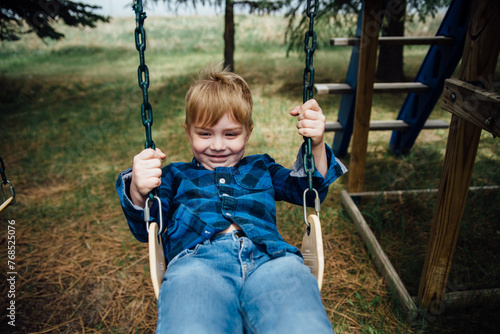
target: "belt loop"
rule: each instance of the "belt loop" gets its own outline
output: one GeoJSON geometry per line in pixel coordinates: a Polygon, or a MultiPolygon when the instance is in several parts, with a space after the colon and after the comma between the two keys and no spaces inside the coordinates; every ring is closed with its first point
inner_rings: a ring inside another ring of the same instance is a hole
{"type": "Polygon", "coordinates": [[[243,231],[237,230],[234,233],[235,237],[240,238],[246,237],[245,233],[243,231]]]}

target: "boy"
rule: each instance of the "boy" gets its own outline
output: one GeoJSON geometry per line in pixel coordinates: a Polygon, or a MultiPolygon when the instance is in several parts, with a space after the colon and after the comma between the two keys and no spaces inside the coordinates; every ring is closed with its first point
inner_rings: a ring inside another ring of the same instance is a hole
{"type": "MultiPolygon", "coordinates": [[[[299,157],[292,170],[282,167],[266,154],[243,157],[245,148],[253,129],[252,114],[253,101],[248,85],[239,75],[220,69],[208,67],[191,87],[186,96],[186,120],[184,126],[194,157],[191,163],[172,163],[162,169],[161,162],[167,156],[159,149],[146,149],[134,157],[133,168],[121,173],[117,181],[117,190],[131,231],[138,240],[147,243],[147,233],[143,215],[143,209],[149,192],[158,186],[166,229],[162,236],[163,246],[168,265],[159,294],[157,333],[333,333],[331,325],[324,309],[315,278],[304,264],[299,249],[284,242],[277,229],[275,199],[302,205],[303,192],[309,186],[299,157]]],[[[323,140],[325,118],[316,100],[311,100],[289,112],[297,118],[298,134],[310,137],[317,171],[313,174],[313,184],[323,201],[331,183],[346,171],[323,140]]],[[[153,217],[158,214],[158,207],[154,205],[151,210],[153,217]]]]}

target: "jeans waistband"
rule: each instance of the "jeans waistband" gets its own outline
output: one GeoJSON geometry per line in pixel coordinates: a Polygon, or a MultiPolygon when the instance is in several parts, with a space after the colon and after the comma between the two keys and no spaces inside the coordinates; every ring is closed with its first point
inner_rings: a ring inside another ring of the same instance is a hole
{"type": "Polygon", "coordinates": [[[245,234],[243,231],[239,230],[236,230],[231,232],[225,233],[218,233],[211,238],[211,241],[219,240],[224,239],[228,239],[233,237],[233,234],[236,239],[242,238],[247,236],[245,234]]]}

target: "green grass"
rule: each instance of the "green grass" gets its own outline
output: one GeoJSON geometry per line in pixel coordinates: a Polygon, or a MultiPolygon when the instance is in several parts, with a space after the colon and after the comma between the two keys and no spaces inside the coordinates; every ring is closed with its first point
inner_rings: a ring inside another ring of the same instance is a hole
{"type": "MultiPolygon", "coordinates": [[[[145,137],[140,118],[141,92],[137,84],[138,55],[134,43],[134,19],[115,19],[95,29],[65,29],[66,40],[44,42],[28,36],[18,43],[4,43],[0,51],[0,143],[8,178],[15,186],[18,202],[1,213],[1,220],[14,219],[18,225],[19,293],[19,329],[29,331],[123,333],[150,332],[154,326],[156,310],[150,282],[145,246],[133,240],[124,220],[114,188],[114,183],[119,172],[131,166],[133,156],[143,148],[145,137]]],[[[253,92],[255,129],[247,149],[247,154],[268,153],[285,166],[291,166],[302,141],[288,112],[302,101],[303,52],[293,53],[287,58],[283,27],[287,24],[280,17],[237,17],[236,71],[248,81],[253,92]]],[[[329,196],[322,206],[322,222],[327,262],[323,295],[326,308],[337,333],[400,333],[413,332],[376,271],[364,245],[339,203],[339,193],[347,182],[348,174],[331,187],[329,196]]],[[[146,20],[147,41],[146,62],[150,70],[151,83],[149,94],[154,112],[153,139],[168,156],[168,161],[189,161],[192,156],[182,125],[184,118],[184,95],[197,72],[208,63],[222,61],[222,18],[150,18],[146,20]]],[[[423,132],[410,156],[400,159],[387,154],[390,133],[370,133],[366,172],[366,190],[417,189],[438,187],[447,133],[444,129],[423,132]]],[[[348,48],[330,49],[323,44],[315,55],[316,82],[341,82],[345,79],[350,53],[348,48]]],[[[483,133],[472,180],[473,185],[500,184],[498,141],[483,133]]],[[[278,202],[278,225],[285,238],[295,245],[300,245],[303,231],[302,208],[278,202]]],[[[374,98],[372,119],[395,119],[404,97],[384,94],[374,98]]],[[[405,49],[405,68],[409,77],[414,76],[425,53],[423,46],[405,49]]],[[[341,96],[316,96],[329,120],[335,122],[341,96]]],[[[394,229],[398,232],[409,222],[395,214],[394,229]]],[[[449,115],[436,107],[431,117],[449,119],[449,115]]],[[[378,225],[382,234],[386,227],[380,219],[378,225]]],[[[334,134],[328,133],[326,139],[330,144],[334,134]]],[[[349,156],[342,159],[348,166],[349,156]]]]}

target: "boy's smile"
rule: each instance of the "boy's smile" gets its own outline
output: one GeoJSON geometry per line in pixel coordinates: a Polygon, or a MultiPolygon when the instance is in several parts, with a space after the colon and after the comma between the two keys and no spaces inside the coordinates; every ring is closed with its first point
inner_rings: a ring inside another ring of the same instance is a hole
{"type": "Polygon", "coordinates": [[[244,154],[245,147],[251,134],[251,130],[249,131],[240,123],[233,118],[230,113],[226,113],[218,122],[217,124],[211,127],[205,127],[194,124],[189,128],[184,124],[191,146],[193,154],[197,161],[201,163],[206,169],[213,170],[217,167],[230,167],[234,166],[240,161],[244,154]]]}

